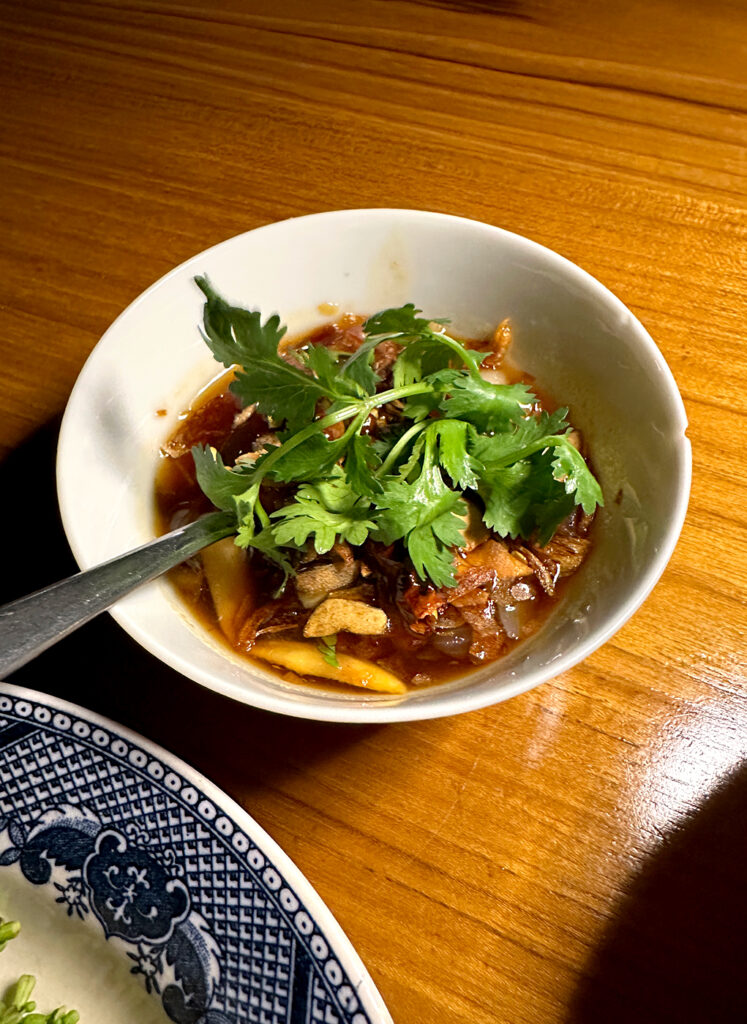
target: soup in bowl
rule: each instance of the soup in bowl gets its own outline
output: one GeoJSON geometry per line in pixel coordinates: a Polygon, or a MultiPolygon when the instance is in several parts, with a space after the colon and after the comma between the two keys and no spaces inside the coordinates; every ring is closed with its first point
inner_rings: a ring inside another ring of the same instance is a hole
{"type": "Polygon", "coordinates": [[[231,239],[176,268],[129,306],[96,346],[73,391],[60,434],[58,484],[63,521],[74,552],[83,569],[121,553],[216,505],[235,509],[239,544],[224,542],[175,575],[143,587],[113,608],[114,618],[151,652],[197,682],[261,708],[316,719],[371,722],[433,717],[481,707],[523,691],[580,662],[627,621],[660,577],[680,532],[689,490],[690,456],[683,405],[665,361],[643,327],[608,290],[567,260],[523,238],[479,222],[417,211],[371,210],[321,214],[270,225],[231,239]],[[239,355],[230,347],[244,332],[249,341],[239,355]]]}

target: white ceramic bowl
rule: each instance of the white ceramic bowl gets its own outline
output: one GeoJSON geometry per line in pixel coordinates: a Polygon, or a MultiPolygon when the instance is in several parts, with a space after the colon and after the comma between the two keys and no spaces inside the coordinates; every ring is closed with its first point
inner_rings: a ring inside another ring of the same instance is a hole
{"type": "Polygon", "coordinates": [[[323,322],[322,303],[365,314],[412,300],[430,316],[449,316],[458,334],[478,337],[509,316],[515,331],[511,357],[571,410],[570,420],[584,432],[605,497],[593,550],[540,632],[499,661],[450,683],[397,697],[355,692],[337,694],[289,685],[225,650],[193,620],[164,579],[141,588],[113,608],[114,618],[150,652],[195,681],[238,700],[277,712],[321,720],[377,722],[437,717],[486,706],[529,689],[578,663],[612,636],[639,607],[663,572],[679,535],[689,496],[691,461],[684,409],[674,379],[654,342],[632,313],[600,283],[561,256],[524,238],[484,223],[428,212],[378,209],[324,213],[280,222],[234,237],[192,258],[155,283],[121,314],[94,349],[74,388],[63,420],[58,455],[58,489],[63,523],[76,560],[85,569],[148,541],[154,536],[153,477],[160,446],[193,396],[217,371],[198,330],[203,301],[192,277],[205,272],[219,291],[238,304],[280,314],[292,335],[323,322]]]}

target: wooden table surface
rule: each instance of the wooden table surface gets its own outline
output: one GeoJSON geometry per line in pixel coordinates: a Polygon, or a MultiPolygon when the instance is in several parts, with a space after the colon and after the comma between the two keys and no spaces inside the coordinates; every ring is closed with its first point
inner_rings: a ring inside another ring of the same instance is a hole
{"type": "Polygon", "coordinates": [[[285,217],[328,209],[377,206],[424,208],[483,219],[550,246],[597,276],[637,314],[656,340],[677,379],[689,416],[694,462],[692,497],[681,540],[659,585],[631,621],[585,663],[533,691],[497,706],[451,719],[390,726],[348,727],[287,720],[232,703],[178,676],[138,648],[106,615],[14,675],[12,681],[70,698],[140,731],[197,767],[245,806],[299,865],[349,934],[398,1024],[608,1024],[612,1022],[725,1022],[746,1020],[747,890],[747,527],[746,276],[747,266],[747,8],[737,0],[632,0],[626,3],[537,0],[253,0],[105,2],[0,1],[2,104],[0,140],[0,297],[3,312],[0,420],[3,556],[0,595],[4,601],[74,571],[55,508],[54,453],[60,414],[84,360],[109,323],[142,289],[187,257],[234,234],[285,217]]]}

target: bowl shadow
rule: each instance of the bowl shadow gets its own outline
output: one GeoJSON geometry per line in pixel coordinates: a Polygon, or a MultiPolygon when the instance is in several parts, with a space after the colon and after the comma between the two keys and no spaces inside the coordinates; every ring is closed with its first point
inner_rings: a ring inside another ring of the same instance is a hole
{"type": "Polygon", "coordinates": [[[689,819],[668,834],[628,889],[602,942],[587,965],[568,1017],[568,1024],[623,1024],[635,1020],[637,1024],[727,1024],[747,1021],[747,990],[745,968],[747,953],[747,763],[708,796],[689,819]]]}
{"type": "MultiPolygon", "coordinates": [[[[322,760],[359,741],[379,726],[348,726],[295,719],[259,710],[203,688],[159,661],[142,648],[105,612],[8,676],[8,682],[60,697],[107,717],[147,737],[196,768],[229,793],[246,795],[254,786],[265,786],[297,768],[322,760]]],[[[4,572],[0,573],[0,605],[32,592],[79,571],[66,540],[57,505],[55,479],[55,456],[60,423],[59,416],[42,427],[0,462],[0,489],[8,498],[0,506],[0,530],[5,540],[4,572]]]]}

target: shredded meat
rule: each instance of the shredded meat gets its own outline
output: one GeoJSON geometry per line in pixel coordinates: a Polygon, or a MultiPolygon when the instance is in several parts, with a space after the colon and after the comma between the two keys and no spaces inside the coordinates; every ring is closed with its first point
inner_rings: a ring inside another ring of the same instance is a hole
{"type": "Polygon", "coordinates": [[[362,327],[365,318],[346,314],[336,322],[323,325],[311,333],[305,340],[305,344],[312,345],[320,345],[341,352],[347,352],[351,353],[357,351],[364,339],[362,327]]]}
{"type": "Polygon", "coordinates": [[[347,565],[353,564],[356,560],[352,547],[345,541],[341,541],[337,540],[333,546],[332,553],[335,557],[347,565]]]}
{"type": "Polygon", "coordinates": [[[237,646],[248,652],[260,636],[266,633],[295,629],[305,620],[306,614],[294,598],[283,597],[266,603],[253,611],[240,626],[237,633],[237,646]]]}
{"type": "MultiPolygon", "coordinates": [[[[342,421],[337,423],[329,425],[322,430],[327,439],[331,441],[337,440],[342,437],[345,432],[346,426],[345,422],[342,421]]],[[[320,417],[324,415],[324,410],[317,410],[317,416],[320,417]]]]}
{"type": "Polygon", "coordinates": [[[555,586],[558,576],[558,567],[551,559],[545,560],[538,555],[535,550],[522,543],[515,546],[514,551],[526,562],[528,567],[533,571],[544,591],[551,597],[555,591],[555,586]]]}
{"type": "Polygon", "coordinates": [[[473,661],[480,662],[493,659],[501,654],[506,645],[507,638],[495,616],[495,606],[489,595],[483,591],[472,593],[473,603],[465,603],[459,609],[472,630],[473,639],[469,649],[469,655],[473,661]]]}
{"type": "Polygon", "coordinates": [[[491,342],[492,351],[485,358],[482,363],[482,368],[490,371],[498,369],[503,362],[507,351],[511,344],[512,332],[510,320],[505,319],[498,326],[494,332],[491,342]]]}
{"type": "Polygon", "coordinates": [[[414,618],[419,620],[429,618],[434,618],[446,610],[448,606],[448,596],[445,590],[437,590],[431,586],[422,587],[417,584],[413,584],[404,592],[402,600],[409,608],[414,618]]]}
{"type": "MultiPolygon", "coordinates": [[[[439,633],[439,637],[433,641],[437,649],[467,650],[471,660],[477,664],[500,656],[509,641],[498,617],[499,607],[516,601],[510,590],[533,576],[533,569],[503,542],[490,539],[468,551],[459,553],[456,572],[457,586],[440,589],[414,582],[403,591],[402,602],[413,619],[408,628],[413,632],[427,634],[439,633]],[[464,632],[464,623],[471,630],[469,637],[464,632]]],[[[529,588],[524,598],[531,595],[529,588]]]]}
{"type": "Polygon", "coordinates": [[[176,432],[163,447],[163,453],[175,458],[189,453],[194,445],[199,444],[220,448],[231,432],[239,406],[237,399],[229,392],[223,392],[196,409],[192,410],[176,432]]]}
{"type": "Polygon", "coordinates": [[[400,351],[400,346],[392,340],[382,342],[374,348],[372,366],[375,373],[384,378],[390,370],[400,351]]]}
{"type": "Polygon", "coordinates": [[[588,554],[591,544],[588,534],[593,518],[577,510],[569,519],[560,526],[550,541],[544,547],[533,543],[516,545],[515,550],[520,556],[526,559],[546,593],[553,596],[558,579],[570,575],[578,569],[588,554]]]}
{"type": "Polygon", "coordinates": [[[545,547],[537,550],[539,557],[553,562],[558,568],[558,576],[564,577],[572,574],[583,563],[592,542],[587,538],[562,535],[558,533],[545,547]]]}
{"type": "Polygon", "coordinates": [[[532,569],[512,552],[504,542],[490,539],[458,557],[456,569],[457,586],[450,602],[459,606],[460,598],[477,588],[489,587],[493,588],[503,581],[512,581],[523,576],[531,575],[532,569]]]}

